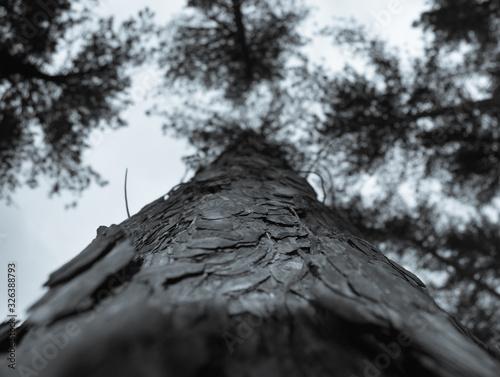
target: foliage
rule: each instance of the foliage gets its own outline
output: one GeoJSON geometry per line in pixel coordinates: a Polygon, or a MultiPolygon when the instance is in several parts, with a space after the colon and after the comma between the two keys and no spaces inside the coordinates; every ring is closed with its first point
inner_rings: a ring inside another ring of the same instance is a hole
{"type": "Polygon", "coordinates": [[[460,0],[456,1],[448,0],[434,0],[431,9],[423,13],[415,25],[420,25],[434,34],[434,47],[439,47],[447,46],[450,48],[455,49],[459,47],[461,43],[467,43],[477,51],[482,50],[483,52],[492,47],[497,48],[498,41],[500,8],[500,4],[496,1],[488,0],[460,0]]]}
{"type": "Polygon", "coordinates": [[[173,34],[166,33],[162,46],[163,53],[159,63],[166,67],[165,84],[168,88],[177,82],[194,82],[202,85],[209,89],[219,88],[223,90],[227,98],[237,101],[257,84],[264,82],[270,82],[282,78],[284,69],[295,48],[304,44],[304,38],[296,31],[297,25],[307,16],[307,11],[302,7],[298,7],[297,1],[278,1],[270,3],[266,0],[190,0],[187,5],[192,11],[179,18],[172,26],[173,34]]]}
{"type": "Polygon", "coordinates": [[[130,85],[130,78],[125,69],[128,65],[141,63],[147,55],[140,42],[144,34],[151,31],[151,13],[147,12],[122,24],[119,29],[114,27],[112,18],[95,20],[89,7],[96,5],[94,1],[49,1],[5,0],[0,5],[0,197],[10,202],[12,192],[22,185],[36,186],[42,174],[52,179],[51,194],[63,190],[82,191],[94,180],[99,184],[106,183],[90,166],[82,166],[82,152],[89,147],[88,137],[91,132],[104,126],[116,128],[124,125],[125,121],[120,117],[120,110],[130,102],[122,94],[130,85]]]}

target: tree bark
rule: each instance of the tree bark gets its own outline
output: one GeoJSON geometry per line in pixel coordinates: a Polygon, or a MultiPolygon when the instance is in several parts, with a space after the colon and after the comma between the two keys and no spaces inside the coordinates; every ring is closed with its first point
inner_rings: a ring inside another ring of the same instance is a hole
{"type": "MultiPolygon", "coordinates": [[[[16,350],[16,373],[22,376],[316,376],[472,376],[497,377],[500,363],[477,344],[464,328],[437,306],[417,277],[387,258],[375,247],[363,239],[345,220],[316,200],[315,191],[289,167],[278,148],[268,144],[258,135],[249,132],[244,134],[210,166],[119,225],[99,228],[97,237],[81,254],[52,274],[46,284],[50,290],[31,309],[31,316],[19,329],[21,335],[16,350]]],[[[7,371],[6,356],[2,354],[0,367],[7,371]]],[[[4,353],[5,339],[1,340],[4,353]]]]}

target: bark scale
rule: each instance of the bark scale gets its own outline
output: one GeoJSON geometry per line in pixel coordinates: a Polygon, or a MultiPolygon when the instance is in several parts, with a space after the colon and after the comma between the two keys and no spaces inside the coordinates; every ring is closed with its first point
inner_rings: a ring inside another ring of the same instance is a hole
{"type": "MultiPolygon", "coordinates": [[[[32,308],[30,317],[20,328],[22,336],[17,347],[17,374],[23,376],[319,376],[474,376],[497,377],[500,364],[474,342],[466,331],[435,304],[418,278],[387,258],[375,247],[363,239],[333,211],[318,203],[314,190],[290,168],[277,148],[267,144],[257,134],[245,133],[210,166],[119,225],[99,228],[97,237],[81,254],[52,274],[46,284],[51,289],[32,308]]],[[[1,356],[0,367],[6,371],[5,354],[1,356]]]]}

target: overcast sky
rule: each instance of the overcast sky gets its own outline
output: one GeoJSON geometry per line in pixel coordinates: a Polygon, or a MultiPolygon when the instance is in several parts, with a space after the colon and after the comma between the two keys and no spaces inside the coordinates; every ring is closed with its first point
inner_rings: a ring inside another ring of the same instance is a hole
{"type": "MultiPolygon", "coordinates": [[[[47,194],[49,187],[43,184],[35,189],[22,188],[14,196],[15,205],[7,207],[0,202],[0,279],[2,288],[7,277],[7,262],[14,261],[18,264],[17,303],[18,314],[25,317],[25,311],[44,291],[42,284],[46,281],[48,274],[77,254],[95,238],[97,228],[101,225],[117,224],[126,219],[123,189],[124,171],[129,168],[128,187],[128,200],[131,214],[139,211],[142,207],[166,193],[179,182],[186,169],[180,158],[191,151],[184,140],[178,140],[163,135],[161,128],[161,119],[149,118],[143,114],[148,104],[139,102],[124,114],[130,126],[115,132],[95,134],[92,140],[94,147],[85,157],[85,162],[90,164],[110,182],[105,188],[93,187],[83,193],[76,208],[65,210],[64,205],[74,200],[70,194],[48,199],[47,194]]],[[[313,14],[319,25],[326,25],[332,17],[354,17],[380,31],[382,35],[394,44],[412,49],[420,49],[419,32],[411,28],[411,24],[418,16],[424,7],[424,0],[357,0],[343,1],[321,0],[306,0],[307,4],[313,5],[316,9],[313,14]]],[[[101,0],[99,11],[103,15],[114,14],[121,20],[133,14],[141,8],[148,6],[156,13],[158,21],[166,21],[182,9],[185,0],[149,0],[140,2],[129,0],[101,0]]],[[[333,66],[340,61],[338,56],[328,55],[329,45],[328,41],[319,41],[309,49],[316,58],[323,56],[333,66]]],[[[145,91],[153,80],[148,71],[141,71],[136,78],[132,93],[136,99],[145,91]]],[[[0,299],[3,308],[7,308],[6,289],[0,289],[0,299]]]]}

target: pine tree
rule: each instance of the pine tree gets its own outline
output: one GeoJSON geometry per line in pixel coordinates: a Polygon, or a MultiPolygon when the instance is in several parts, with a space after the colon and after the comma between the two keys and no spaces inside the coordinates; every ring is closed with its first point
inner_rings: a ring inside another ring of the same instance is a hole
{"type": "MultiPolygon", "coordinates": [[[[53,273],[46,284],[50,291],[31,308],[31,316],[17,329],[19,337],[15,352],[17,374],[23,376],[313,376],[497,376],[500,366],[492,351],[483,346],[456,321],[437,306],[417,277],[389,259],[367,241],[341,216],[317,201],[315,191],[288,164],[282,150],[253,132],[245,132],[209,166],[198,172],[191,181],[180,185],[119,225],[99,228],[97,237],[82,253],[53,273]]],[[[7,324],[2,325],[2,352],[8,351],[7,324]]],[[[8,370],[9,352],[0,357],[1,370],[8,370]]]]}

